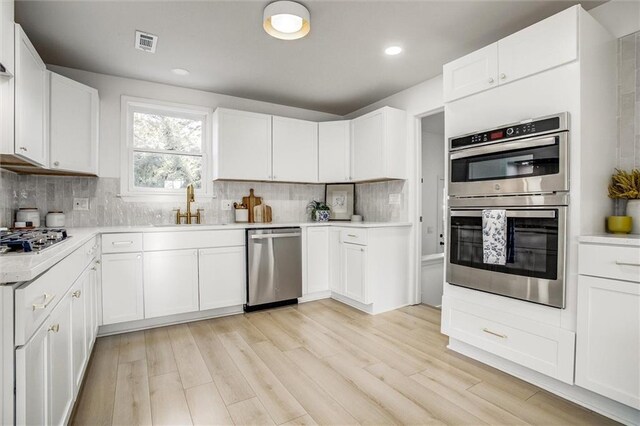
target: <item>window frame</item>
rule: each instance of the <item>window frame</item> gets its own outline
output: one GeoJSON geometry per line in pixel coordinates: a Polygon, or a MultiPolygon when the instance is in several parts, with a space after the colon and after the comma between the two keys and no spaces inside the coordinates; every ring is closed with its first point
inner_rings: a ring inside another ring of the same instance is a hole
{"type": "MultiPolygon", "coordinates": [[[[185,199],[186,189],[150,188],[140,188],[134,186],[134,154],[136,150],[133,144],[133,121],[134,113],[138,112],[142,113],[165,114],[169,116],[193,119],[202,119],[202,143],[201,154],[182,153],[187,155],[198,156],[202,159],[201,177],[202,181],[201,188],[195,190],[197,200],[209,200],[213,198],[212,140],[212,120],[213,112],[212,108],[127,96],[121,96],[121,151],[120,196],[126,201],[179,201],[185,199]]],[[[156,152],[159,150],[147,149],[139,149],[138,151],[156,152]]],[[[174,155],[181,155],[181,152],[174,155]]]]}

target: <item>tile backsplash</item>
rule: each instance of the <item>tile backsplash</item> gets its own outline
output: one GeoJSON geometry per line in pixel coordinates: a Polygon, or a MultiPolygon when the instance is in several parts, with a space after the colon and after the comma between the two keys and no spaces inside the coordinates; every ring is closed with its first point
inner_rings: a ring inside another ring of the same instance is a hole
{"type": "Polygon", "coordinates": [[[640,31],[618,39],[618,100],[619,104],[618,117],[619,156],[618,165],[621,169],[628,170],[635,168],[640,168],[640,31]]]}
{"type": "MultiPolygon", "coordinates": [[[[137,202],[125,201],[117,195],[120,189],[119,178],[66,177],[23,175],[0,171],[0,226],[10,226],[15,219],[15,211],[21,207],[38,207],[42,217],[49,211],[63,211],[66,215],[66,227],[147,225],[174,223],[174,208],[185,208],[184,202],[137,202]],[[73,198],[89,198],[89,211],[73,211],[73,198]]],[[[234,222],[233,210],[221,210],[222,200],[239,201],[249,194],[249,189],[254,188],[255,194],[272,207],[274,222],[294,222],[307,221],[306,205],[312,200],[324,200],[324,184],[296,184],[253,182],[214,182],[214,199],[196,203],[195,207],[204,209],[204,223],[211,224],[234,222]]],[[[393,193],[403,193],[404,181],[356,184],[356,212],[363,215],[366,221],[393,221],[404,220],[406,197],[402,196],[401,205],[388,205],[388,194],[393,193]]]]}

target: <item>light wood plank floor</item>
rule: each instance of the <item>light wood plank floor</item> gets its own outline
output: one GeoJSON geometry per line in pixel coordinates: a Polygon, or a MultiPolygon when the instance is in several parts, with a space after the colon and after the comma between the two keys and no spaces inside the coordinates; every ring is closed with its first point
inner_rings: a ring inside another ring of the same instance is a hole
{"type": "Polygon", "coordinates": [[[301,425],[318,424],[421,424],[596,425],[615,424],[611,420],[552,395],[532,385],[446,349],[447,338],[439,333],[440,311],[423,305],[413,306],[372,317],[338,302],[327,299],[300,305],[113,336],[98,339],[72,421],[76,425],[156,425],[273,424],[301,425]]]}

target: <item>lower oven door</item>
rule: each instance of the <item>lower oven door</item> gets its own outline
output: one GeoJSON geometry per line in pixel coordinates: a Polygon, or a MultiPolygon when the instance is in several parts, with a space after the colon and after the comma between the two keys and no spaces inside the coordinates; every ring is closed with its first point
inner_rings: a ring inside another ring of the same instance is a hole
{"type": "Polygon", "coordinates": [[[482,209],[449,209],[449,225],[446,280],[451,284],[541,304],[564,309],[565,303],[564,275],[565,271],[565,250],[566,206],[553,207],[517,209],[507,209],[507,228],[508,232],[507,263],[503,265],[484,264],[483,259],[482,209]]]}

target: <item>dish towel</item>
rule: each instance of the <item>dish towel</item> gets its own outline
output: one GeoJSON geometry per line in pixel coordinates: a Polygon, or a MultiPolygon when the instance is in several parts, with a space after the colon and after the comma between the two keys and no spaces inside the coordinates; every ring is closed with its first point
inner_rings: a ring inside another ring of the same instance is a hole
{"type": "Polygon", "coordinates": [[[483,262],[486,264],[505,265],[507,258],[507,223],[506,210],[482,210],[482,217],[483,247],[483,262]]]}

